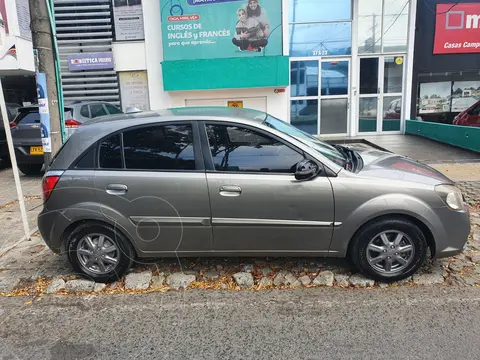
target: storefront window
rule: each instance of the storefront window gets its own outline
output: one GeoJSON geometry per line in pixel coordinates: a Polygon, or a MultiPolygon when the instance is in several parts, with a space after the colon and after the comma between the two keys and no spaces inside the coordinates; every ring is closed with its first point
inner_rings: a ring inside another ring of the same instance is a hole
{"type": "Polygon", "coordinates": [[[351,22],[339,22],[337,23],[323,23],[301,24],[290,24],[290,57],[321,56],[330,56],[347,55],[351,54],[351,22]]]}
{"type": "Polygon", "coordinates": [[[339,99],[321,99],[321,113],[320,130],[320,134],[333,134],[346,133],[348,126],[348,99],[344,98],[339,99]]]}
{"type": "Polygon", "coordinates": [[[358,31],[358,39],[359,53],[377,53],[381,51],[382,17],[382,6],[383,0],[359,0],[358,31]]]}
{"type": "Polygon", "coordinates": [[[348,94],[348,79],[349,75],[348,66],[349,66],[348,61],[336,61],[334,62],[322,62],[321,69],[321,95],[344,95],[348,94]]]}
{"type": "Polygon", "coordinates": [[[417,118],[426,121],[468,126],[480,126],[480,117],[477,110],[480,105],[480,73],[472,71],[462,71],[460,72],[449,72],[434,74],[419,74],[419,80],[417,104],[417,118]]]}
{"type": "Polygon", "coordinates": [[[333,21],[350,20],[352,16],[351,13],[351,0],[289,0],[289,23],[321,22],[328,21],[333,21]]]}
{"type": "Polygon", "coordinates": [[[314,61],[292,61],[291,64],[290,85],[291,83],[291,96],[318,96],[318,61],[312,60],[314,61]]]}
{"type": "Polygon", "coordinates": [[[318,122],[318,102],[317,98],[312,100],[292,100],[290,108],[290,123],[296,127],[310,134],[317,134],[318,132],[317,126],[318,122]]]}
{"type": "Polygon", "coordinates": [[[378,56],[373,58],[364,58],[360,59],[360,94],[376,94],[379,92],[378,85],[378,68],[379,60],[378,56]]]}
{"type": "Polygon", "coordinates": [[[402,93],[403,69],[403,57],[385,57],[384,62],[384,93],[402,93]]]}
{"type": "Polygon", "coordinates": [[[387,52],[407,52],[407,38],[409,15],[409,0],[359,0],[358,41],[358,50],[360,54],[387,52]]]}
{"type": "Polygon", "coordinates": [[[290,57],[309,57],[351,55],[352,29],[351,25],[352,11],[352,4],[351,0],[289,0],[289,29],[290,57]]]}
{"type": "Polygon", "coordinates": [[[409,0],[384,0],[383,29],[383,52],[407,52],[408,21],[408,10],[409,0]]]}
{"type": "Polygon", "coordinates": [[[377,97],[368,97],[364,98],[359,98],[359,109],[358,128],[359,132],[375,132],[377,128],[377,107],[378,101],[377,97]]]}
{"type": "Polygon", "coordinates": [[[382,131],[399,131],[400,129],[401,114],[402,102],[402,96],[385,96],[383,99],[383,110],[382,127],[382,131]]]}

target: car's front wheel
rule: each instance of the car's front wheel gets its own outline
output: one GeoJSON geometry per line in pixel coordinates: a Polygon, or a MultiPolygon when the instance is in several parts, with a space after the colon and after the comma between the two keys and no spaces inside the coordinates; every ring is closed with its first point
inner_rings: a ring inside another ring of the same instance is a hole
{"type": "Polygon", "coordinates": [[[422,265],[426,259],[428,246],[424,235],[420,228],[413,222],[405,218],[384,218],[372,222],[363,227],[354,237],[350,253],[351,259],[361,272],[370,277],[377,280],[390,282],[404,279],[415,273],[422,265]]]}
{"type": "Polygon", "coordinates": [[[87,223],[74,230],[67,240],[67,248],[68,258],[75,271],[96,282],[108,283],[117,280],[123,276],[131,267],[135,257],[134,249],[126,237],[119,231],[107,225],[92,223],[87,223]]]}

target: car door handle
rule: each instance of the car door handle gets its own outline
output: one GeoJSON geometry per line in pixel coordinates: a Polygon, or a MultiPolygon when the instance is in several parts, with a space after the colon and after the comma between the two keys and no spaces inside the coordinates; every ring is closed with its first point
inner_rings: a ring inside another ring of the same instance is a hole
{"type": "Polygon", "coordinates": [[[111,195],[123,195],[127,193],[128,189],[129,188],[125,185],[121,184],[109,184],[108,186],[107,184],[106,192],[111,195]]]}
{"type": "Polygon", "coordinates": [[[238,196],[241,194],[242,190],[239,186],[224,185],[219,188],[219,191],[220,195],[225,196],[238,196]]]}

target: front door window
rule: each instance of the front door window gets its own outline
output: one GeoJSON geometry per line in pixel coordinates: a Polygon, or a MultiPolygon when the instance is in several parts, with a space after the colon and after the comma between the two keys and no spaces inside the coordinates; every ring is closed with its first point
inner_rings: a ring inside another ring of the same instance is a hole
{"type": "Polygon", "coordinates": [[[296,169],[296,164],[303,160],[303,156],[284,144],[272,138],[261,134],[250,129],[236,126],[218,125],[207,125],[207,133],[215,170],[220,171],[246,172],[261,173],[294,173],[296,169]]]}

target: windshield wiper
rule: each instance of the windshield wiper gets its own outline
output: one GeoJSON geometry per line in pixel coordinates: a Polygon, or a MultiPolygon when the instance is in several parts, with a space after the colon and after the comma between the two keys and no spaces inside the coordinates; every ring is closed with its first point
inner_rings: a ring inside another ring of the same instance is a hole
{"type": "MultiPolygon", "coordinates": [[[[353,166],[353,159],[349,151],[348,151],[349,149],[344,147],[340,145],[333,145],[344,157],[345,158],[345,162],[344,166],[346,169],[346,165],[350,165],[353,166]]],[[[350,168],[346,170],[353,170],[350,168]]]]}

